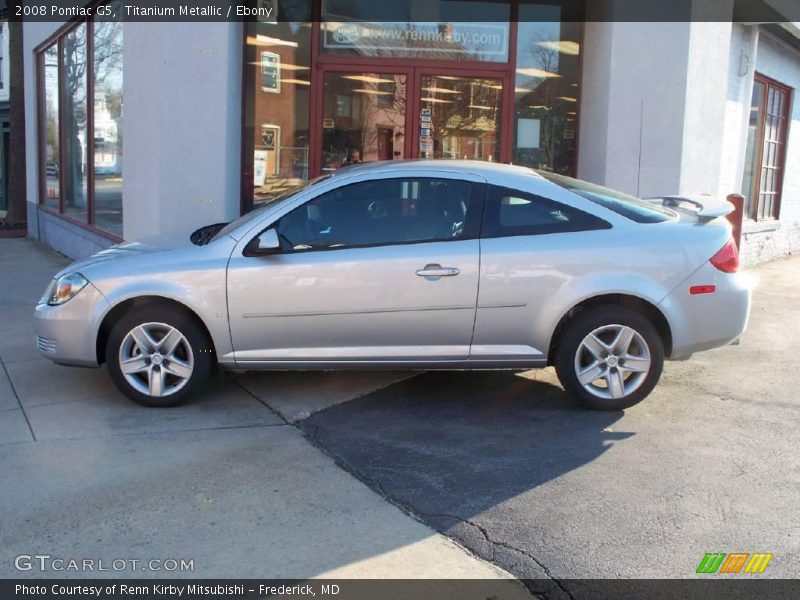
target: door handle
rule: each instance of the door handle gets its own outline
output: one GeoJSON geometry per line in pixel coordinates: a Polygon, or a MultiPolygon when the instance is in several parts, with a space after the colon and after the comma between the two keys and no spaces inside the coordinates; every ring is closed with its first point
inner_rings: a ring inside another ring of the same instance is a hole
{"type": "Polygon", "coordinates": [[[438,264],[428,264],[423,268],[416,271],[416,275],[431,280],[436,280],[442,277],[450,277],[458,275],[461,271],[457,268],[453,267],[443,267],[438,264]]]}

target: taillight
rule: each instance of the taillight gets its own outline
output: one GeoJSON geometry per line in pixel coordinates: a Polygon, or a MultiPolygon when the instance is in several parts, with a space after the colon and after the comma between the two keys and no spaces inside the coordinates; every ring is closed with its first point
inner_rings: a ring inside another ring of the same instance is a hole
{"type": "Polygon", "coordinates": [[[710,260],[710,263],[719,270],[726,273],[733,273],[737,271],[739,267],[739,259],[738,250],[735,241],[731,238],[726,243],[710,260]]]}

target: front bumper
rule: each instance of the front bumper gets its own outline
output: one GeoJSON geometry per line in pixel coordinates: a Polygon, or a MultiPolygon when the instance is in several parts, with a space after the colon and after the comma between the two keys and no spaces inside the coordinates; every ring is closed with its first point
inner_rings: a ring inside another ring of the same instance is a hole
{"type": "Polygon", "coordinates": [[[41,354],[59,364],[92,367],[98,367],[96,344],[97,336],[103,316],[108,312],[110,306],[106,299],[90,282],[74,297],[62,305],[52,306],[45,304],[37,304],[34,313],[34,321],[35,343],[41,354]]]}
{"type": "Polygon", "coordinates": [[[707,263],[683,282],[660,303],[661,308],[668,318],[672,334],[672,346],[671,359],[680,359],[693,353],[718,347],[737,342],[747,326],[749,316],[753,283],[748,273],[727,274],[719,271],[711,265],[707,263]],[[693,286],[715,285],[714,293],[692,295],[688,290],[693,286]]]}

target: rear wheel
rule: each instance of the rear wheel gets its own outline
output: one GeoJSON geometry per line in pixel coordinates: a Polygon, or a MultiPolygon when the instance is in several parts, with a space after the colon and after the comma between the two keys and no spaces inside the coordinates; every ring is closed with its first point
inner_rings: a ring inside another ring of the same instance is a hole
{"type": "Polygon", "coordinates": [[[605,306],[584,310],[568,323],[557,346],[555,364],[558,376],[565,389],[589,408],[601,410],[618,410],[631,407],[647,397],[659,380],[663,367],[663,343],[656,329],[648,319],[634,310],[620,306],[605,306]]]}
{"type": "Polygon", "coordinates": [[[116,385],[128,398],[147,406],[166,407],[178,405],[201,388],[206,381],[211,370],[213,361],[210,342],[206,333],[188,314],[173,305],[148,304],[131,309],[113,327],[107,344],[106,361],[112,379],[116,385]]]}

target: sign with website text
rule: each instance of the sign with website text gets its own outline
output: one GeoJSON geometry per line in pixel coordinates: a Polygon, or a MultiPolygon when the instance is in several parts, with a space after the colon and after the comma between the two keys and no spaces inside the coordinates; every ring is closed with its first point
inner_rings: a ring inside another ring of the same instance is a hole
{"type": "Polygon", "coordinates": [[[508,25],[501,23],[465,23],[391,22],[383,23],[361,22],[328,22],[323,24],[324,33],[323,44],[325,49],[356,49],[367,55],[386,54],[398,55],[424,53],[446,53],[452,55],[463,55],[485,60],[506,60],[508,49],[508,25]]]}

